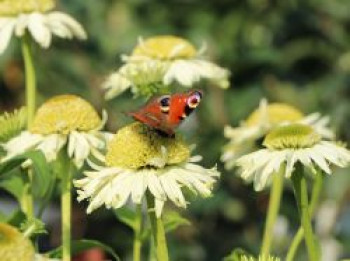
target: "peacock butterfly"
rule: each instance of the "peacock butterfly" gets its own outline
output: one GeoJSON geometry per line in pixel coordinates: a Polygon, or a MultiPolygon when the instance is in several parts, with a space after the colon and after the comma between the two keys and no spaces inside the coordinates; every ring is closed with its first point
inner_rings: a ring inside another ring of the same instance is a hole
{"type": "Polygon", "coordinates": [[[155,129],[168,136],[174,136],[174,130],[183,120],[189,116],[192,112],[199,104],[203,95],[202,91],[197,90],[184,93],[176,93],[172,95],[165,95],[151,98],[149,102],[138,110],[134,112],[129,112],[128,115],[132,117],[136,120],[141,122],[155,129]]]}

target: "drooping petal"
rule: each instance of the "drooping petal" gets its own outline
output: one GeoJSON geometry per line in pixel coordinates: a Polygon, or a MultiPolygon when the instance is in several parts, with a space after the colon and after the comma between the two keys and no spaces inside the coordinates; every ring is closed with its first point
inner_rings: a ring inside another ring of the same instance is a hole
{"type": "Polygon", "coordinates": [[[28,25],[28,29],[33,37],[37,43],[41,45],[44,48],[48,48],[50,45],[52,36],[50,31],[46,24],[46,19],[45,15],[38,13],[33,13],[29,15],[28,20],[29,18],[28,25]]]}
{"type": "Polygon", "coordinates": [[[15,20],[11,19],[5,19],[7,20],[2,20],[0,26],[0,54],[2,54],[4,52],[8,45],[12,36],[15,25],[15,20]]]}

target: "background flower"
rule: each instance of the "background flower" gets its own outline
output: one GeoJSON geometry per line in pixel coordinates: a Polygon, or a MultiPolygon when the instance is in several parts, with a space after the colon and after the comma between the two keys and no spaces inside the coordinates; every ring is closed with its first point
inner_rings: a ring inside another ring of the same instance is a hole
{"type": "Polygon", "coordinates": [[[37,112],[33,123],[28,131],[24,131],[15,137],[6,142],[3,147],[8,154],[1,160],[5,161],[15,156],[30,150],[40,150],[45,154],[47,161],[52,161],[56,159],[59,152],[65,145],[69,156],[79,168],[83,165],[84,161],[92,154],[99,150],[103,149],[105,145],[105,140],[108,135],[107,133],[99,132],[104,125],[106,120],[106,114],[104,114],[104,119],[101,120],[94,108],[87,102],[78,96],[70,95],[61,95],[50,99],[39,108],[37,112]]]}
{"type": "Polygon", "coordinates": [[[51,11],[55,5],[55,0],[18,0],[14,1],[10,0],[4,0],[0,2],[0,55],[4,52],[10,42],[12,35],[19,37],[23,37],[27,31],[40,46],[47,49],[50,45],[52,40],[52,35],[55,35],[61,38],[66,38],[71,39],[76,36],[79,39],[87,39],[86,33],[81,25],[74,19],[65,13],[56,11],[51,11]]]}
{"type": "Polygon", "coordinates": [[[204,49],[198,50],[189,42],[183,38],[172,36],[157,36],[144,40],[140,37],[138,45],[133,50],[131,55],[122,57],[125,63],[117,72],[113,73],[108,77],[103,86],[107,91],[106,98],[112,98],[120,94],[128,88],[132,87],[132,92],[136,94],[143,94],[145,89],[150,89],[151,94],[159,92],[156,87],[160,89],[164,88],[163,85],[168,86],[175,82],[185,87],[192,87],[201,80],[207,80],[217,85],[222,88],[228,88],[228,84],[229,71],[220,67],[217,65],[204,59],[203,56],[204,49]]]}

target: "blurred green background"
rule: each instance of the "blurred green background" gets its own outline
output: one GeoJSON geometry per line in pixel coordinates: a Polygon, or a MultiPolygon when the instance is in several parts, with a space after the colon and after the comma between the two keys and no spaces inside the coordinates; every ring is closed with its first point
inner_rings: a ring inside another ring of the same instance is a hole
{"type": "MultiPolygon", "coordinates": [[[[172,34],[187,38],[199,47],[204,40],[208,45],[209,57],[222,66],[231,69],[231,87],[225,91],[210,86],[204,87],[205,97],[198,111],[181,130],[189,142],[198,144],[196,152],[204,157],[203,165],[209,167],[217,163],[222,176],[214,195],[210,200],[195,200],[183,214],[192,221],[193,226],[183,226],[169,236],[169,244],[172,260],[220,260],[238,246],[258,254],[268,200],[268,191],[255,193],[252,187],[244,184],[232,171],[225,171],[219,160],[223,146],[227,141],[223,136],[223,127],[227,124],[235,126],[257,107],[260,99],[265,96],[271,101],[285,102],[296,106],[306,113],[318,111],[331,116],[331,123],[336,128],[339,139],[350,142],[350,0],[221,0],[211,1],[189,0],[134,0],[126,1],[104,0],[60,0],[57,9],[68,12],[84,25],[90,38],[84,42],[62,40],[55,38],[53,46],[47,51],[35,46],[34,53],[38,77],[39,103],[51,96],[66,93],[79,94],[93,103],[100,110],[105,107],[109,114],[108,130],[114,131],[132,120],[122,113],[137,108],[144,100],[132,100],[132,95],[127,93],[108,102],[104,101],[100,85],[107,75],[121,65],[120,55],[131,51],[140,35],[145,37],[162,34],[172,34]]],[[[89,216],[84,215],[85,205],[75,202],[75,237],[86,237],[100,240],[114,247],[124,260],[130,258],[132,246],[132,232],[117,220],[110,211],[100,210],[89,216]]],[[[322,201],[335,202],[336,212],[331,231],[321,237],[332,241],[336,246],[338,258],[350,258],[350,177],[348,168],[326,179],[322,201]]],[[[10,110],[24,103],[23,65],[18,40],[13,39],[10,47],[0,59],[0,110],[10,110]]],[[[284,194],[273,250],[275,254],[283,257],[298,226],[297,211],[291,188],[287,184],[284,194]]],[[[51,244],[42,244],[44,249],[59,243],[57,232],[49,236],[51,244]]],[[[297,260],[306,260],[305,252],[302,247],[297,260]]]]}

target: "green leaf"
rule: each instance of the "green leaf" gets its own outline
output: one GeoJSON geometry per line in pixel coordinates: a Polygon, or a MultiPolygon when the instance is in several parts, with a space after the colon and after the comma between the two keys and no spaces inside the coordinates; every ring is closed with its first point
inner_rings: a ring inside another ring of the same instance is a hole
{"type": "MultiPolygon", "coordinates": [[[[112,248],[98,241],[94,240],[81,239],[83,240],[72,241],[71,245],[72,255],[75,255],[86,250],[93,248],[100,248],[104,250],[111,255],[114,259],[119,261],[120,259],[117,254],[116,254],[112,248]]],[[[59,247],[47,253],[47,256],[48,254],[50,258],[61,258],[62,256],[62,247],[59,247]]]]}
{"type": "Polygon", "coordinates": [[[19,228],[23,222],[25,222],[27,217],[26,217],[25,213],[24,213],[20,210],[15,210],[10,217],[9,216],[6,222],[7,223],[11,225],[19,228]]]}
{"type": "Polygon", "coordinates": [[[0,188],[2,188],[8,192],[12,195],[18,200],[16,201],[20,201],[25,187],[25,180],[23,176],[24,175],[19,175],[16,173],[12,173],[14,174],[5,179],[1,180],[0,181],[0,188]]]}
{"type": "Polygon", "coordinates": [[[191,223],[188,219],[181,217],[181,215],[174,211],[169,211],[171,212],[166,212],[164,215],[163,222],[164,220],[164,227],[166,232],[170,232],[176,230],[179,226],[186,225],[191,225],[191,223]]]}
{"type": "Polygon", "coordinates": [[[123,223],[131,228],[135,231],[136,229],[137,216],[136,212],[127,207],[123,207],[115,210],[114,212],[117,218],[123,223]]]}
{"type": "Polygon", "coordinates": [[[40,198],[44,197],[52,184],[53,180],[50,171],[50,169],[46,161],[45,157],[43,153],[39,151],[30,151],[15,157],[7,161],[0,165],[0,175],[3,175],[14,169],[18,167],[25,161],[29,159],[32,161],[33,173],[33,185],[32,187],[34,195],[40,198]]]}

